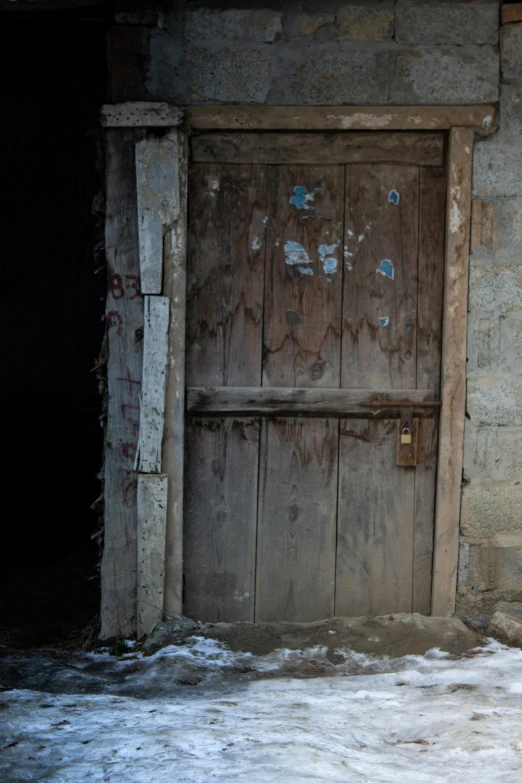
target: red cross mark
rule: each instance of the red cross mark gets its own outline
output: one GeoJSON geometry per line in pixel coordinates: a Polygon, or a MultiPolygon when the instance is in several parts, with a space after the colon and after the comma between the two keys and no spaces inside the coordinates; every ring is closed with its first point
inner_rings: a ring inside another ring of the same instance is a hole
{"type": "Polygon", "coordinates": [[[131,398],[133,391],[133,385],[140,387],[141,385],[141,381],[133,379],[131,375],[130,371],[127,367],[126,374],[126,378],[119,377],[115,380],[126,382],[128,385],[128,393],[131,398]]]}

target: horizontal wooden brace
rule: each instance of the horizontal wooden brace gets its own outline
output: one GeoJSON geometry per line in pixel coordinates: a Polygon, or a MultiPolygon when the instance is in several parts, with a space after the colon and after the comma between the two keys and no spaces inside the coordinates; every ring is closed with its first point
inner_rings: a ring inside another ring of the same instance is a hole
{"type": "Polygon", "coordinates": [[[454,106],[403,106],[399,107],[313,106],[297,107],[287,106],[198,106],[185,108],[185,116],[192,129],[211,130],[294,130],[298,131],[313,130],[446,130],[454,126],[475,128],[479,133],[492,133],[495,110],[493,105],[471,105],[462,107],[454,106]]]}
{"type": "Polygon", "coordinates": [[[360,416],[366,411],[369,415],[390,418],[400,417],[400,409],[406,407],[413,408],[419,416],[433,415],[440,405],[435,393],[429,390],[401,390],[381,392],[374,390],[320,389],[270,387],[257,388],[253,387],[188,387],[187,392],[187,410],[189,414],[202,415],[250,415],[254,414],[295,415],[360,416]]]}
{"type": "Polygon", "coordinates": [[[177,107],[161,102],[126,102],[114,104],[106,104],[101,107],[101,126],[109,128],[134,127],[171,127],[180,125],[183,118],[183,111],[177,107]]]}
{"type": "Polygon", "coordinates": [[[193,162],[212,162],[242,164],[308,164],[317,165],[382,162],[391,163],[408,163],[427,166],[442,166],[444,157],[444,137],[442,133],[283,133],[265,132],[261,133],[229,131],[193,135],[191,139],[191,158],[193,162]]]}

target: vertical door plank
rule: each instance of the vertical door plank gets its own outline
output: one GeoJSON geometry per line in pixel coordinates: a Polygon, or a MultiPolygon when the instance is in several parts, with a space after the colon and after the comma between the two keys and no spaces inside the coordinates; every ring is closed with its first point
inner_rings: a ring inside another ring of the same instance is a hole
{"type": "Polygon", "coordinates": [[[256,621],[288,620],[306,622],[333,616],[336,524],[336,505],[335,500],[338,464],[338,421],[334,419],[280,419],[263,421],[263,440],[261,462],[256,589],[256,621]]]}
{"type": "Polygon", "coordinates": [[[167,366],[169,315],[169,297],[153,296],[144,296],[144,311],[143,360],[138,448],[139,452],[139,471],[145,473],[159,473],[161,469],[161,459],[164,424],[166,371],[167,366]]]}
{"type": "Polygon", "coordinates": [[[410,612],[412,608],[413,513],[414,507],[414,469],[395,466],[396,438],[396,420],[355,420],[340,420],[338,530],[335,615],[378,615],[393,612],[410,612]]]}
{"type": "Polygon", "coordinates": [[[186,369],[188,385],[237,386],[259,386],[261,372],[263,285],[265,249],[266,185],[266,166],[199,164],[191,168],[189,179],[189,213],[187,307],[187,338],[186,369]]]}
{"type": "Polygon", "coordinates": [[[101,581],[100,638],[105,639],[120,635],[133,636],[136,626],[136,482],[135,460],[137,447],[143,347],[141,336],[143,332],[143,301],[139,286],[139,261],[137,229],[134,145],[147,132],[143,129],[109,129],[106,136],[107,167],[105,240],[108,278],[108,288],[106,309],[107,349],[107,420],[104,469],[104,546],[101,567],[101,581]]]}
{"type": "Polygon", "coordinates": [[[354,165],[347,166],[344,257],[345,265],[343,310],[342,361],[341,388],[416,388],[416,337],[418,230],[418,167],[391,165],[354,165]]]}
{"type": "Polygon", "coordinates": [[[439,390],[440,380],[442,336],[442,318],[444,263],[445,213],[447,183],[444,170],[437,168],[420,168],[419,203],[419,260],[418,283],[418,323],[417,346],[417,388],[439,390]]]}
{"type": "Polygon", "coordinates": [[[263,385],[293,387],[340,387],[340,341],[342,286],[342,230],[344,203],[344,166],[324,166],[318,167],[293,165],[269,167],[269,180],[263,374],[263,385]]]}
{"type": "Polygon", "coordinates": [[[250,418],[238,419],[206,418],[187,420],[187,454],[185,474],[185,502],[187,523],[184,532],[185,598],[185,614],[203,621],[254,621],[254,582],[258,472],[259,420],[250,418]]]}
{"type": "Polygon", "coordinates": [[[414,530],[413,579],[413,612],[429,615],[431,607],[431,589],[433,554],[434,524],[436,468],[438,427],[436,418],[424,418],[416,420],[415,425],[417,429],[417,464],[415,470],[415,507],[414,530]]]}
{"type": "Polygon", "coordinates": [[[165,570],[165,545],[167,502],[167,476],[158,474],[140,474],[138,478],[137,497],[137,632],[138,639],[150,632],[154,624],[164,619],[163,607],[165,570]]]}

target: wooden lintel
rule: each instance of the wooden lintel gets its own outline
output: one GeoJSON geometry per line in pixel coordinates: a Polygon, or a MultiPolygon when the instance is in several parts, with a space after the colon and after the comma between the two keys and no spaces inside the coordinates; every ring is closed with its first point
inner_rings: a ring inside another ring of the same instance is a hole
{"type": "Polygon", "coordinates": [[[307,106],[303,107],[281,106],[207,106],[185,107],[185,115],[191,128],[205,130],[340,130],[447,130],[453,126],[471,127],[483,134],[492,133],[495,114],[494,105],[472,105],[467,106],[409,106],[393,107],[307,106]]]}
{"type": "Polygon", "coordinates": [[[466,384],[466,354],[469,248],[471,213],[471,185],[473,138],[473,129],[456,127],[450,131],[448,170],[446,256],[443,318],[441,399],[442,405],[439,427],[439,449],[437,479],[432,598],[432,616],[446,616],[455,612],[456,583],[462,474],[466,384]]]}
{"type": "Polygon", "coordinates": [[[167,475],[140,474],[138,478],[137,493],[137,636],[140,638],[151,631],[153,626],[164,618],[163,606],[164,594],[165,559],[165,542],[167,503],[167,475]]]}
{"type": "Polygon", "coordinates": [[[512,3],[510,4],[503,4],[501,7],[501,24],[515,23],[522,22],[522,3],[512,3]]]}
{"type": "Polygon", "coordinates": [[[183,110],[164,102],[123,102],[125,103],[107,104],[103,105],[101,111],[101,125],[108,128],[125,127],[175,127],[181,124],[183,117],[183,110]]]}
{"type": "Polygon", "coordinates": [[[301,415],[305,414],[341,416],[357,415],[361,416],[364,411],[377,416],[392,417],[400,415],[401,407],[415,408],[416,412],[430,415],[438,409],[438,402],[434,394],[428,390],[401,390],[383,393],[373,390],[329,389],[269,387],[256,388],[252,387],[227,387],[205,388],[192,387],[187,389],[187,410],[189,414],[202,415],[244,414],[301,415]]]}

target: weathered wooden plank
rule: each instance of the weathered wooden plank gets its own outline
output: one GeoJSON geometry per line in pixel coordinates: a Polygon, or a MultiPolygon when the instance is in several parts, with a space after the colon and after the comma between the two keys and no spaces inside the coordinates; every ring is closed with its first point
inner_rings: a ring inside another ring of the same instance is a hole
{"type": "Polygon", "coordinates": [[[467,295],[468,289],[470,216],[471,212],[471,183],[473,131],[467,128],[452,128],[450,135],[447,210],[445,287],[443,309],[443,339],[441,409],[437,482],[432,609],[432,615],[450,615],[454,613],[455,599],[462,470],[466,383],[467,295]]]}
{"type": "Polygon", "coordinates": [[[259,429],[259,420],[248,418],[237,419],[191,419],[187,424],[186,494],[185,499],[187,523],[184,532],[185,598],[184,614],[198,619],[212,622],[241,620],[254,621],[254,582],[256,535],[259,429]]]}
{"type": "Polygon", "coordinates": [[[504,3],[501,7],[501,25],[512,23],[522,22],[522,3],[514,3],[510,4],[504,3]]]}
{"type": "Polygon", "coordinates": [[[396,434],[396,422],[384,420],[346,420],[340,422],[338,524],[335,614],[339,616],[380,615],[392,612],[412,612],[412,599],[413,521],[414,503],[414,469],[395,466],[396,434]]]}
{"type": "Polygon", "coordinates": [[[161,456],[164,425],[165,393],[169,319],[169,301],[168,297],[146,296],[144,300],[143,370],[142,376],[138,449],[139,455],[138,459],[139,471],[143,473],[161,473],[161,456]]]}
{"type": "Polygon", "coordinates": [[[361,415],[365,410],[377,415],[379,411],[387,417],[395,411],[399,415],[400,405],[414,407],[416,402],[420,407],[414,410],[430,415],[438,409],[437,393],[430,390],[403,389],[396,391],[381,392],[370,389],[316,389],[273,387],[253,388],[249,387],[187,387],[187,413],[208,414],[239,413],[243,412],[265,414],[269,413],[292,414],[343,415],[350,414],[361,415]],[[424,409],[423,404],[429,405],[424,409]]]}
{"type": "Polygon", "coordinates": [[[264,273],[266,206],[266,169],[258,166],[223,166],[214,164],[194,165],[190,173],[190,205],[188,249],[187,330],[187,382],[191,385],[259,385],[261,374],[263,277],[264,273]]]}
{"type": "Polygon", "coordinates": [[[123,127],[173,127],[181,124],[183,117],[183,110],[166,103],[138,101],[130,101],[121,103],[106,104],[101,107],[101,125],[108,128],[123,127]]]}
{"type": "Polygon", "coordinates": [[[338,387],[340,378],[340,347],[342,288],[342,245],[344,166],[282,166],[269,168],[268,209],[265,286],[263,372],[263,386],[338,387]]]}
{"type": "Polygon", "coordinates": [[[278,419],[271,421],[263,420],[263,451],[261,459],[256,588],[256,621],[290,620],[300,622],[308,622],[332,616],[334,607],[334,581],[336,522],[336,509],[335,498],[338,464],[338,422],[324,419],[278,419]]]}
{"type": "Polygon", "coordinates": [[[455,126],[469,126],[484,132],[490,132],[495,114],[495,107],[491,105],[460,106],[408,106],[402,107],[342,106],[262,106],[199,106],[186,108],[187,119],[192,129],[269,130],[414,130],[446,130],[455,126]]]}
{"type": "Polygon", "coordinates": [[[163,605],[164,599],[166,515],[167,505],[167,475],[140,474],[138,478],[137,493],[137,638],[149,633],[154,625],[164,619],[163,605]]]}
{"type": "Polygon", "coordinates": [[[416,388],[416,336],[418,233],[418,168],[413,166],[373,165],[360,164],[347,167],[344,257],[345,264],[343,310],[342,371],[341,386],[345,388],[416,388]]]}
{"type": "Polygon", "coordinates": [[[187,197],[187,140],[185,134],[181,135],[178,141],[179,164],[178,168],[179,180],[180,206],[178,219],[172,227],[166,231],[164,239],[164,280],[163,289],[170,302],[170,323],[168,341],[168,368],[165,405],[165,420],[163,444],[162,467],[168,478],[167,532],[166,537],[165,612],[170,616],[181,615],[183,610],[183,493],[184,447],[185,383],[185,333],[186,309],[187,197]]]}
{"type": "Polygon", "coordinates": [[[419,248],[418,271],[417,340],[417,369],[416,384],[418,388],[427,388],[438,389],[440,385],[440,374],[442,343],[442,307],[444,284],[444,251],[446,196],[447,183],[444,170],[422,168],[420,172],[419,195],[419,248]]]}
{"type": "Polygon", "coordinates": [[[235,131],[224,133],[204,133],[191,137],[192,161],[197,162],[279,164],[338,164],[360,162],[408,163],[429,166],[442,166],[444,149],[444,134],[424,133],[287,133],[283,134],[242,132],[235,131]]]}
{"type": "Polygon", "coordinates": [[[139,402],[142,374],[143,301],[139,290],[139,261],[136,216],[136,196],[134,146],[144,133],[139,130],[109,130],[106,136],[107,165],[105,242],[108,273],[108,289],[106,309],[108,398],[104,474],[104,546],[101,567],[101,639],[107,639],[118,635],[131,636],[135,633],[136,559],[136,485],[135,460],[138,440],[139,402]]]}
{"type": "Polygon", "coordinates": [[[173,131],[160,138],[149,137],[136,144],[136,163],[137,199],[141,288],[143,294],[160,294],[162,290],[163,274],[163,229],[176,220],[179,212],[178,158],[177,131],[173,131]]]}
{"type": "Polygon", "coordinates": [[[412,611],[426,615],[430,615],[431,605],[431,586],[432,580],[435,491],[437,460],[438,418],[420,419],[416,420],[417,432],[417,464],[415,470],[414,546],[413,557],[413,602],[412,611]]]}

